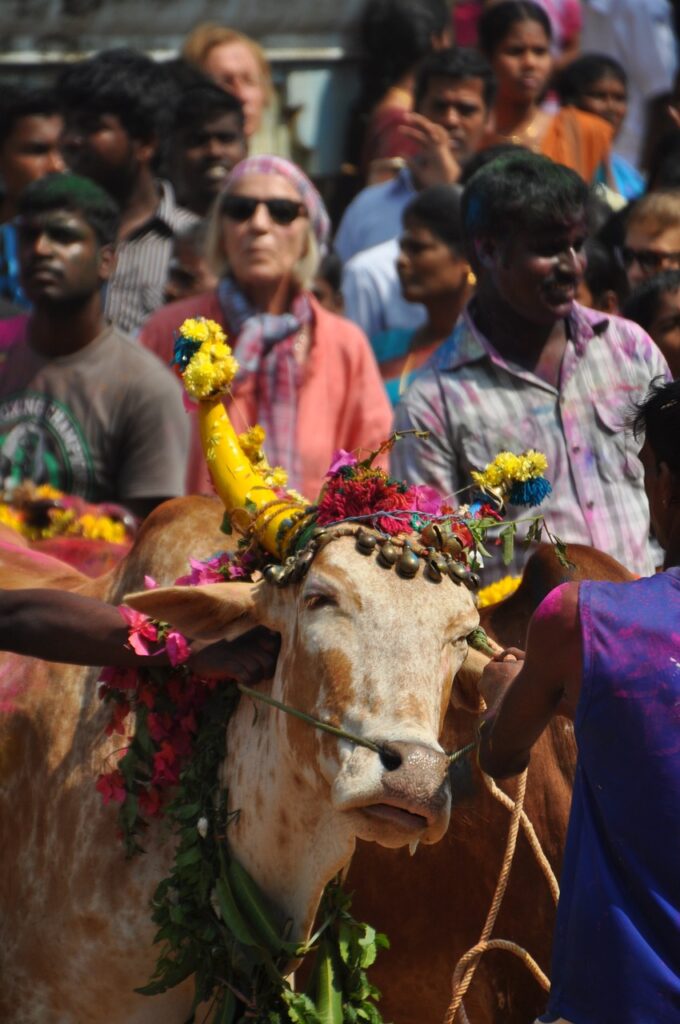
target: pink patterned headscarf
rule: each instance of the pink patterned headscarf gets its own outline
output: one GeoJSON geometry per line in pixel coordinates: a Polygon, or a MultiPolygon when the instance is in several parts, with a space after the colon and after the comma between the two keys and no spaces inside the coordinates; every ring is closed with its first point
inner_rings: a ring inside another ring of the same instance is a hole
{"type": "Polygon", "coordinates": [[[330,233],[331,223],[322,197],[307,175],[296,165],[287,159],[272,155],[251,156],[239,162],[231,171],[226,188],[227,193],[234,183],[249,174],[276,174],[290,182],[298,192],[303,203],[307,210],[311,226],[321,253],[325,253],[330,233]]]}

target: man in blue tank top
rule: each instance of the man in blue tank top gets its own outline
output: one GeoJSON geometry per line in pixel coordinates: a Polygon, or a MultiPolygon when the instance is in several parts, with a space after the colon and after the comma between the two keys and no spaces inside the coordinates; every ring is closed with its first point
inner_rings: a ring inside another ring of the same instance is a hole
{"type": "Polygon", "coordinates": [[[646,436],[641,452],[653,528],[666,553],[664,572],[628,583],[569,583],[552,592],[536,611],[529,628],[526,652],[506,651],[487,667],[481,687],[510,683],[482,735],[479,764],[488,774],[503,777],[519,773],[528,765],[532,747],[555,713],[573,718],[578,756],[553,949],[552,984],[547,1010],[541,1021],[574,1024],[678,1024],[680,1020],[680,381],[654,385],[636,413],[635,432],[646,436]]]}

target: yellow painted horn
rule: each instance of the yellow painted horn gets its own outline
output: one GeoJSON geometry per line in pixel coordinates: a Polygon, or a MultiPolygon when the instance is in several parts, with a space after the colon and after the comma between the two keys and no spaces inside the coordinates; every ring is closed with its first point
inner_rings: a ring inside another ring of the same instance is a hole
{"type": "Polygon", "coordinates": [[[266,550],[279,559],[284,559],[289,544],[308,516],[308,506],[296,496],[278,493],[265,479],[246,454],[228,416],[221,397],[229,389],[238,367],[221,327],[213,321],[200,318],[185,321],[180,328],[175,350],[175,361],[188,395],[198,402],[197,416],[202,444],[210,474],[217,492],[224,504],[234,527],[243,534],[254,536],[266,550]]]}

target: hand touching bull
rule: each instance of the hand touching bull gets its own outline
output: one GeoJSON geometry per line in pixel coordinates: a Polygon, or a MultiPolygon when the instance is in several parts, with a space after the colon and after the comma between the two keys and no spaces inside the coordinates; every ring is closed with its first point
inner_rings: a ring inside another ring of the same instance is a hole
{"type": "MultiPolygon", "coordinates": [[[[92,598],[53,589],[0,589],[0,649],[49,661],[92,666],[107,665],[119,668],[166,666],[170,663],[167,652],[151,655],[139,655],[128,645],[128,628],[115,606],[92,598]]],[[[187,667],[203,678],[229,678],[248,685],[273,676],[279,648],[279,636],[261,626],[232,642],[220,641],[213,643],[192,641],[187,667]]]]}

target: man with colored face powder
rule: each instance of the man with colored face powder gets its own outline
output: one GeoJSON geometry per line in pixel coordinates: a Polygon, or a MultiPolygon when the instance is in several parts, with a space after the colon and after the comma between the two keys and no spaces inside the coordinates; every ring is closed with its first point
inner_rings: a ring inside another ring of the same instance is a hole
{"type": "MultiPolygon", "coordinates": [[[[408,434],[393,450],[393,474],[412,483],[429,484],[458,503],[466,501],[472,470],[483,470],[499,451],[543,450],[554,491],[542,507],[551,530],[564,540],[592,545],[612,555],[633,571],[645,575],[655,568],[649,541],[649,515],[643,487],[643,472],[634,440],[621,430],[633,402],[643,396],[652,377],[668,377],[669,370],[658,348],[641,328],[620,318],[582,307],[574,300],[585,266],[587,186],[576,173],[537,154],[518,152],[494,159],[471,177],[462,197],[463,231],[471,263],[479,280],[478,289],[448,341],[441,347],[397,407],[395,425],[397,431],[430,431],[429,442],[408,434]]],[[[520,571],[531,547],[518,544],[510,571],[520,571]]],[[[490,573],[498,577],[508,572],[492,554],[490,573]]]]}
{"type": "Polygon", "coordinates": [[[51,175],[29,185],[20,198],[17,221],[22,285],[33,306],[33,313],[0,323],[0,347],[5,357],[0,375],[0,452],[5,488],[10,490],[26,480],[49,485],[92,502],[117,502],[142,518],[160,502],[183,493],[188,447],[188,422],[184,413],[179,382],[162,362],[104,320],[101,290],[113,271],[118,212],[114,201],[92,181],[72,175],[51,175]]]}
{"type": "Polygon", "coordinates": [[[547,1012],[539,1019],[546,1024],[593,1024],[610,1020],[619,1024],[677,1024],[680,1015],[680,881],[677,868],[680,845],[680,746],[678,739],[680,693],[680,381],[653,384],[633,418],[633,435],[643,442],[640,454],[654,532],[665,551],[664,571],[647,578],[621,583],[597,582],[566,583],[551,592],[538,608],[529,625],[526,654],[513,648],[499,655],[486,668],[479,687],[492,710],[481,734],[480,767],[499,779],[522,772],[529,764],[532,747],[556,713],[573,720],[578,756],[566,846],[563,860],[547,1012]]]}

